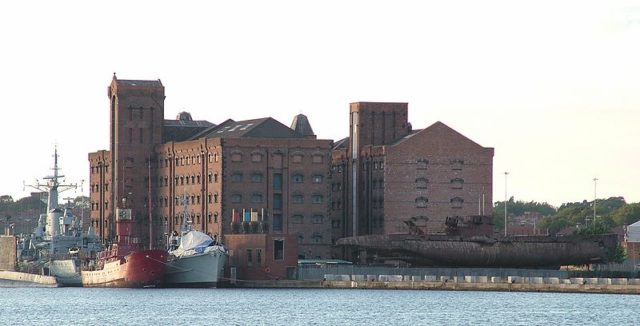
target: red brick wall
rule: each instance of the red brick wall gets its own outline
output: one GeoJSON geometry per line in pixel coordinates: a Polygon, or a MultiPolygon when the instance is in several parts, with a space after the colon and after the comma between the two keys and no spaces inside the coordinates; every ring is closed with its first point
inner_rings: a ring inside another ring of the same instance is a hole
{"type": "Polygon", "coordinates": [[[241,280],[280,279],[287,279],[287,269],[293,269],[297,268],[297,254],[298,250],[295,236],[291,235],[246,234],[234,234],[225,236],[225,241],[230,249],[230,254],[228,266],[236,268],[236,277],[241,280]],[[284,252],[283,259],[276,260],[274,257],[274,240],[284,240],[284,252]],[[257,250],[261,250],[261,262],[257,261],[257,250]],[[248,260],[248,249],[251,249],[251,264],[248,260]]]}
{"type": "Polygon", "coordinates": [[[492,215],[492,169],[493,149],[481,147],[442,123],[437,123],[394,146],[386,147],[385,172],[385,233],[404,233],[409,232],[402,221],[414,217],[426,217],[425,233],[440,233],[445,231],[444,222],[447,216],[465,216],[478,215],[478,207],[484,193],[485,215],[492,215]],[[418,198],[427,198],[426,207],[419,207],[418,198]],[[461,204],[456,205],[454,199],[462,199],[461,204]],[[451,181],[456,179],[464,180],[461,184],[451,181]],[[429,163],[417,163],[420,159],[429,163]]]}

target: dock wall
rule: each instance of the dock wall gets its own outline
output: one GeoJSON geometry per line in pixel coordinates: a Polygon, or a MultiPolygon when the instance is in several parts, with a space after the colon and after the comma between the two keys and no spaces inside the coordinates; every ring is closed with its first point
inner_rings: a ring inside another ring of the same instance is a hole
{"type": "Polygon", "coordinates": [[[58,287],[55,277],[51,276],[42,275],[18,272],[10,271],[0,271],[0,287],[58,287]]]}

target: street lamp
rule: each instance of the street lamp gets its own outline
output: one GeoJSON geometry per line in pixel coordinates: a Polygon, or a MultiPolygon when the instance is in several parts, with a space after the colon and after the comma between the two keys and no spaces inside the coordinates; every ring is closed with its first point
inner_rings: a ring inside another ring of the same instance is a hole
{"type": "Polygon", "coordinates": [[[593,178],[594,184],[594,195],[593,212],[593,219],[594,225],[595,227],[596,217],[596,190],[598,178],[593,178]]]}
{"type": "Polygon", "coordinates": [[[507,177],[509,173],[509,172],[504,171],[505,179],[505,196],[504,207],[505,211],[504,216],[504,236],[507,237],[507,177]]]}

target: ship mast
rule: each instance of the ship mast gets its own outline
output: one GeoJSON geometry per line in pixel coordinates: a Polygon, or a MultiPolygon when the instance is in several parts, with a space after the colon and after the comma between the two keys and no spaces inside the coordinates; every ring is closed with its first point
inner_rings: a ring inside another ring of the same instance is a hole
{"type": "MultiPolygon", "coordinates": [[[[47,203],[47,215],[59,207],[58,198],[59,193],[72,189],[78,189],[78,184],[67,184],[59,182],[66,176],[60,174],[60,169],[58,165],[58,161],[57,144],[54,150],[54,160],[53,175],[47,176],[42,179],[47,181],[45,182],[40,182],[37,180],[32,184],[24,184],[24,186],[35,189],[41,192],[45,192],[48,194],[47,203]]],[[[47,229],[52,237],[58,233],[56,225],[59,224],[51,218],[47,217],[47,229]]]]}

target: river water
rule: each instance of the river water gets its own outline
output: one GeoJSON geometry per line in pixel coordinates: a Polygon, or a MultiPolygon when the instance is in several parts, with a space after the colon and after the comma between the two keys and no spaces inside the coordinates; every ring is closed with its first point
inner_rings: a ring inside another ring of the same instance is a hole
{"type": "Polygon", "coordinates": [[[453,291],[337,289],[106,289],[84,288],[0,288],[0,325],[296,325],[606,325],[640,325],[640,296],[628,295],[453,291]]]}

